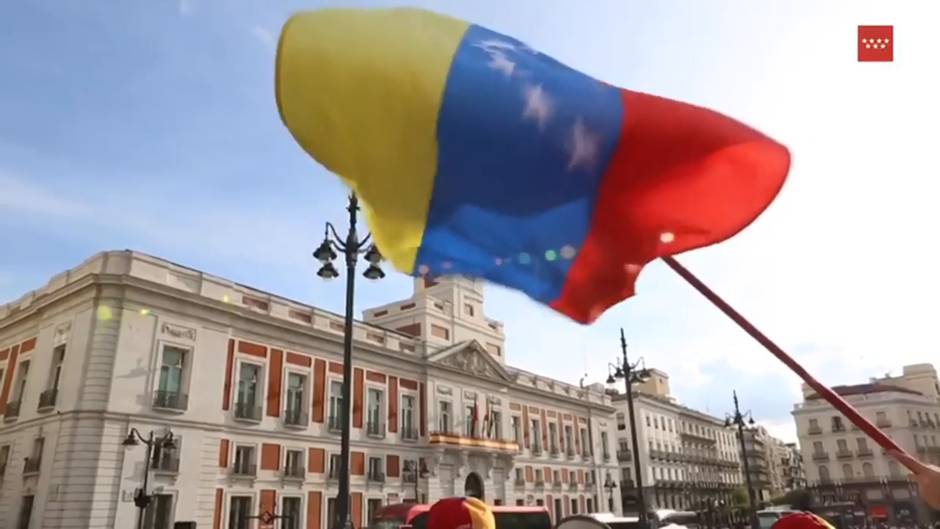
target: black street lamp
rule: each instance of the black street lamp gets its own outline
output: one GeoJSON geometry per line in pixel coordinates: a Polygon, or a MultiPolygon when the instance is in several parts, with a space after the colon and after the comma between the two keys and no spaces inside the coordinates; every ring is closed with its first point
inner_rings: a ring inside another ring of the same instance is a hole
{"type": "Polygon", "coordinates": [[[176,446],[172,431],[168,431],[157,438],[152,430],[145,439],[136,428],[131,428],[126,437],[121,443],[123,447],[128,448],[137,446],[142,442],[148,447],[144,467],[144,475],[142,487],[135,492],[134,503],[139,510],[137,528],[142,529],[146,510],[153,498],[147,491],[151,466],[154,455],[154,449],[165,450],[174,450],[176,446]]]}
{"type": "Polygon", "coordinates": [[[617,482],[612,479],[609,473],[607,473],[603,485],[604,488],[607,489],[608,495],[608,508],[609,512],[613,513],[614,509],[614,490],[617,486],[617,482]]]}
{"type": "Polygon", "coordinates": [[[754,426],[755,422],[750,411],[742,413],[739,407],[739,403],[736,391],[733,391],[734,410],[734,414],[726,416],[725,423],[726,428],[733,424],[737,426],[745,477],[750,505],[750,521],[752,529],[760,529],[759,522],[757,516],[757,508],[756,497],[752,481],[748,459],[744,433],[745,423],[749,426],[754,426]]]}
{"type": "Polygon", "coordinates": [[[622,365],[609,364],[609,369],[614,371],[608,375],[607,383],[612,384],[618,379],[624,379],[626,391],[631,434],[631,443],[633,451],[633,461],[635,469],[635,482],[638,500],[638,516],[640,529],[648,529],[646,502],[644,493],[635,416],[632,386],[635,383],[641,383],[649,379],[649,371],[644,367],[637,369],[644,363],[641,357],[636,363],[631,364],[628,359],[627,352],[627,345],[623,328],[620,331],[622,358],[622,365]]]}
{"type": "Polygon", "coordinates": [[[375,245],[370,243],[371,234],[367,234],[361,241],[358,236],[357,229],[358,200],[355,194],[351,192],[347,208],[349,227],[345,238],[340,237],[331,223],[326,222],[324,240],[312,254],[322,265],[316,275],[327,280],[338,277],[339,273],[333,264],[339,250],[345,258],[346,270],[346,286],[342,388],[342,401],[340,409],[341,433],[341,448],[335,516],[330,525],[331,529],[345,529],[352,524],[349,515],[350,478],[349,474],[350,444],[352,357],[354,294],[356,265],[360,254],[365,254],[364,258],[369,265],[362,275],[371,280],[381,279],[385,274],[378,265],[383,258],[375,245]]]}

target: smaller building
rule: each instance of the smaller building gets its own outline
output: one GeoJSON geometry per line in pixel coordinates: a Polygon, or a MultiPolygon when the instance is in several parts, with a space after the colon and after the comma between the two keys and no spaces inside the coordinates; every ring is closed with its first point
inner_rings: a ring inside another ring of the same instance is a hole
{"type": "Polygon", "coordinates": [[[724,420],[682,405],[670,394],[668,373],[652,368],[648,381],[634,386],[634,399],[638,444],[638,454],[633,453],[626,395],[610,389],[616,410],[618,440],[617,456],[621,468],[620,489],[625,512],[636,512],[640,493],[645,497],[647,509],[708,510],[732,505],[732,491],[743,484],[740,462],[740,450],[734,429],[725,426],[724,420]],[[634,471],[637,458],[643,480],[643,489],[638,491],[634,471]]]}
{"type": "Polygon", "coordinates": [[[778,459],[783,442],[770,435],[763,426],[755,426],[744,430],[745,448],[750,476],[751,484],[755,491],[756,498],[759,504],[763,504],[781,495],[784,491],[778,459]]]}
{"type": "Polygon", "coordinates": [[[803,460],[802,453],[797,443],[785,443],[786,452],[782,454],[780,462],[782,470],[782,478],[785,490],[798,490],[806,488],[806,478],[803,460]]]}
{"type": "MultiPolygon", "coordinates": [[[[937,517],[919,498],[916,484],[907,479],[905,471],[827,402],[809,388],[804,387],[804,401],[795,405],[793,412],[806,469],[807,482],[817,504],[837,512],[843,505],[852,505],[850,515],[901,523],[917,521],[926,522],[937,517]]],[[[832,388],[864,416],[885,432],[908,452],[927,462],[940,464],[940,405],[938,399],[940,392],[935,369],[927,363],[904,367],[902,376],[872,379],[867,383],[832,388]]]]}

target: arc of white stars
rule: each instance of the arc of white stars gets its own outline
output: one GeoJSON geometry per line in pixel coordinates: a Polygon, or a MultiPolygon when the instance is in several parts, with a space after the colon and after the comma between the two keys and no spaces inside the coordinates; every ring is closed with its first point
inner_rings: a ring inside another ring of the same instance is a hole
{"type": "Polygon", "coordinates": [[[528,86],[524,88],[525,107],[522,114],[523,119],[536,121],[540,130],[544,130],[547,123],[554,111],[554,103],[549,95],[543,89],[541,84],[533,86],[528,86]]]}
{"type": "Polygon", "coordinates": [[[507,58],[506,55],[498,51],[490,52],[490,60],[488,64],[489,67],[502,73],[507,77],[511,77],[515,69],[516,64],[507,58]]]}
{"type": "Polygon", "coordinates": [[[570,151],[569,162],[567,168],[569,172],[579,168],[584,168],[589,169],[597,164],[600,148],[598,135],[589,130],[582,118],[578,118],[572,128],[569,146],[570,151]]]}

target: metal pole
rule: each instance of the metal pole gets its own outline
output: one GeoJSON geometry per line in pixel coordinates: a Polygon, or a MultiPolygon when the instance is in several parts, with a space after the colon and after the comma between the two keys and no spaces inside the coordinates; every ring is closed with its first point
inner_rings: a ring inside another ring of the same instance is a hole
{"type": "Polygon", "coordinates": [[[646,504],[640,463],[639,448],[636,424],[632,388],[632,368],[629,363],[627,353],[627,346],[623,329],[621,327],[621,342],[623,361],[623,372],[625,381],[631,432],[631,441],[633,449],[633,456],[635,471],[636,489],[638,493],[638,503],[639,511],[638,516],[640,529],[648,529],[646,504]]]}
{"type": "Polygon", "coordinates": [[[742,458],[750,505],[750,520],[752,529],[760,529],[757,514],[757,510],[756,499],[750,472],[744,435],[744,421],[739,408],[739,403],[735,390],[733,394],[735,413],[735,422],[738,427],[739,440],[742,453],[742,458]]]}
{"type": "MultiPolygon", "coordinates": [[[[146,496],[149,482],[149,473],[154,441],[154,434],[152,430],[149,434],[148,438],[145,442],[147,446],[147,450],[144,468],[144,477],[142,489],[142,496],[146,496]]],[[[149,501],[145,502],[142,501],[139,507],[138,517],[138,521],[137,525],[138,529],[143,529],[145,512],[148,505],[149,505],[149,501]]]]}
{"type": "Polygon", "coordinates": [[[359,247],[358,236],[356,230],[358,203],[356,195],[351,194],[348,207],[350,224],[344,248],[347,269],[344,332],[344,344],[341,419],[341,448],[335,521],[332,529],[346,529],[349,522],[350,480],[349,464],[350,460],[350,442],[352,386],[352,352],[355,270],[359,247]]]}

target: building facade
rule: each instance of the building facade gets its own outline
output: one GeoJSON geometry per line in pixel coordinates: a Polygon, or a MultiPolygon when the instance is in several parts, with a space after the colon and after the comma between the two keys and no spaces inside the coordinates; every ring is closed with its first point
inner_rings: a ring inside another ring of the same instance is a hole
{"type": "MultiPolygon", "coordinates": [[[[841,505],[853,504],[862,506],[866,517],[893,521],[929,520],[933,515],[918,497],[915,484],[906,479],[907,472],[829,404],[808,388],[804,388],[804,401],[796,405],[793,414],[806,463],[806,475],[809,486],[819,504],[836,508],[841,505]]],[[[933,366],[922,364],[904,367],[903,376],[874,379],[865,384],[834,387],[835,391],[857,408],[861,414],[887,433],[904,449],[922,460],[936,464],[940,462],[940,409],[937,376],[933,366]]]]}
{"type": "MultiPolygon", "coordinates": [[[[194,521],[198,527],[252,529],[266,527],[320,529],[331,516],[337,490],[341,394],[343,317],[136,252],[105,252],[51,279],[47,285],[0,308],[0,476],[0,527],[133,527],[138,513],[133,498],[147,476],[154,500],[145,513],[145,527],[163,529],[178,521],[194,521]],[[121,445],[131,429],[158,436],[173,432],[174,448],[156,450],[148,461],[146,448],[121,445]],[[289,517],[270,524],[256,517],[268,512],[289,517]]],[[[352,401],[351,516],[356,528],[363,527],[381,505],[409,500],[429,503],[444,496],[471,494],[495,504],[545,505],[555,517],[600,510],[620,512],[620,497],[603,489],[604,478],[617,472],[613,441],[617,433],[613,403],[600,387],[580,388],[506,365],[502,325],[483,316],[483,290],[479,282],[455,278],[417,284],[413,298],[366,311],[364,321],[355,323],[352,401]]]]}
{"type": "Polygon", "coordinates": [[[763,426],[753,426],[744,430],[745,448],[748,460],[748,468],[758,503],[765,503],[782,495],[785,491],[781,459],[785,457],[786,451],[785,443],[769,434],[763,426]]]}
{"type": "Polygon", "coordinates": [[[653,368],[647,381],[634,386],[634,400],[641,474],[643,478],[643,491],[638,491],[636,485],[627,400],[625,394],[616,394],[613,399],[616,406],[617,456],[621,469],[622,499],[625,512],[636,512],[638,495],[643,493],[648,509],[702,510],[731,505],[731,492],[743,483],[740,462],[740,449],[733,429],[726,427],[723,420],[681,405],[670,395],[668,374],[653,368]]]}
{"type": "Polygon", "coordinates": [[[804,489],[807,485],[802,453],[797,443],[785,443],[785,450],[781,457],[780,462],[782,473],[783,490],[787,491],[804,489]]]}

